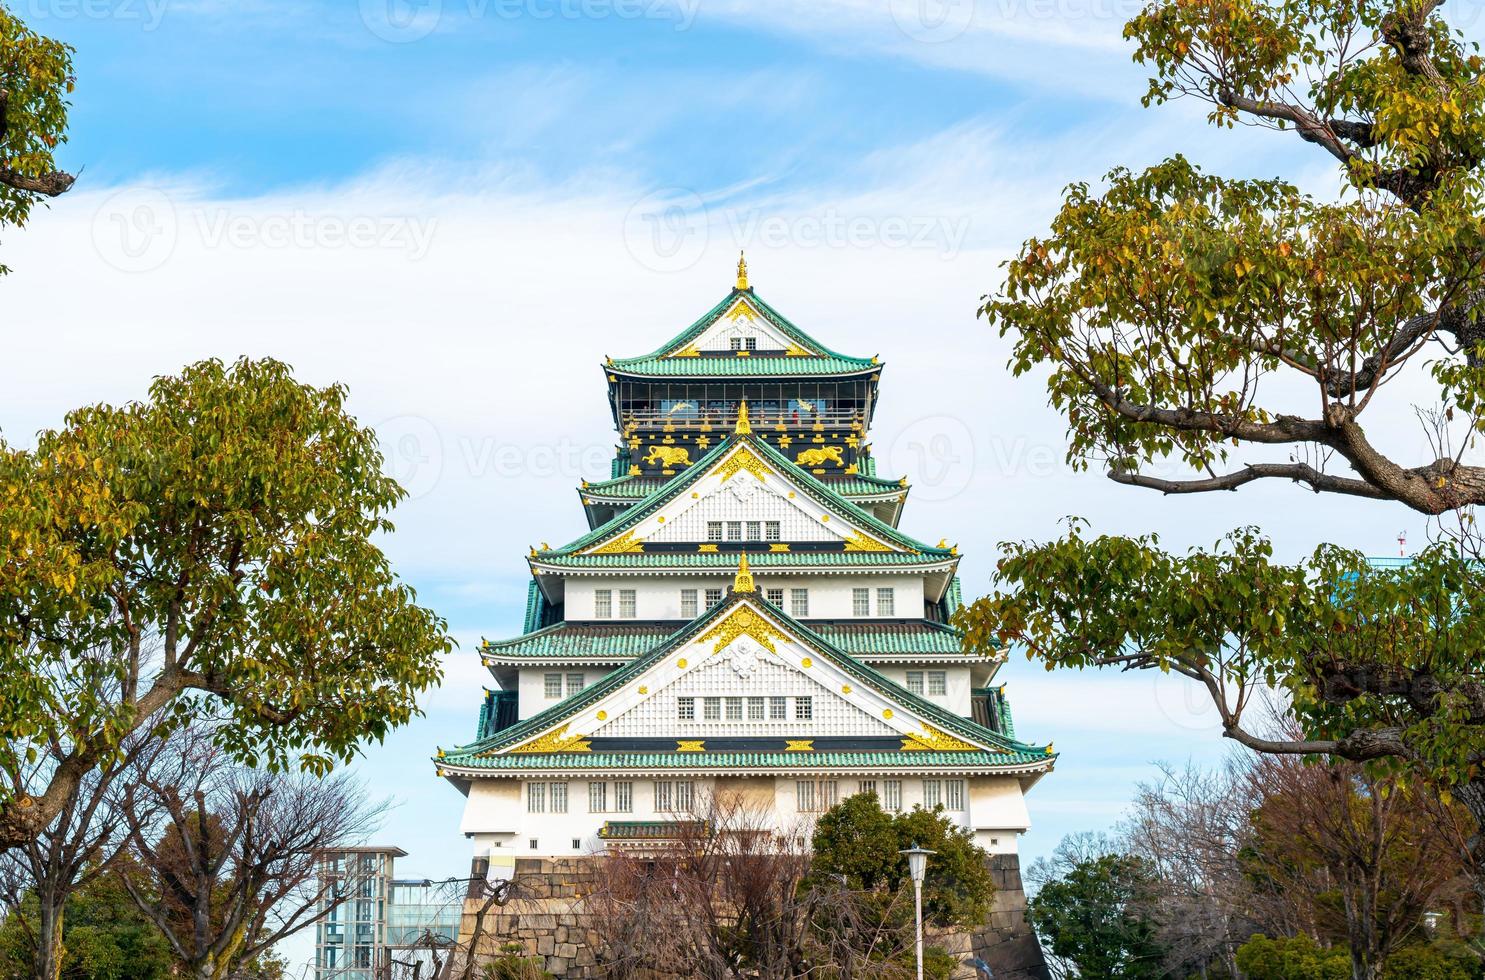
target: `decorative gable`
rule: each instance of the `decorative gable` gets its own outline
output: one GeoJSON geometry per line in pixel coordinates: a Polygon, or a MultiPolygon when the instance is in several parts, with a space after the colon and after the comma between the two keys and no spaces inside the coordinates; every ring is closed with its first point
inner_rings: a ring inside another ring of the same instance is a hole
{"type": "Polygon", "coordinates": [[[770,542],[837,542],[845,551],[906,552],[913,550],[894,543],[863,520],[852,520],[849,507],[830,507],[817,496],[805,490],[794,467],[774,465],[745,440],[718,456],[691,484],[662,505],[585,549],[585,555],[644,552],[646,543],[675,547],[694,543],[698,548],[721,541],[756,541],[760,551],[770,542]]]}
{"type": "Polygon", "coordinates": [[[702,746],[684,751],[706,751],[705,742],[796,742],[796,751],[811,751],[815,739],[869,739],[892,751],[1005,751],[991,741],[978,745],[946,732],[884,685],[865,685],[837,654],[824,655],[781,616],[748,594],[743,601],[734,601],[693,638],[625,668],[605,683],[610,688],[566,717],[555,718],[545,730],[504,751],[515,753],[619,751],[630,745],[663,741],[674,752],[684,743],[702,746]],[[784,698],[785,717],[775,717],[778,698],[784,698]],[[691,699],[687,711],[682,711],[682,699],[691,699]]]}
{"type": "Polygon", "coordinates": [[[703,354],[729,353],[747,357],[753,352],[783,352],[788,356],[819,356],[819,352],[809,349],[791,338],[774,324],[743,294],[739,294],[729,306],[688,343],[667,353],[666,357],[697,357],[703,354]]]}

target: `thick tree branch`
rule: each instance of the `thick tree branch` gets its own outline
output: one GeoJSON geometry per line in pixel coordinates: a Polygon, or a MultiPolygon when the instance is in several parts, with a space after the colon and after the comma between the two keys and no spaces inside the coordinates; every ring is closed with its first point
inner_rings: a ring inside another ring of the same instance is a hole
{"type": "Polygon", "coordinates": [[[1340,477],[1321,472],[1304,463],[1251,464],[1240,470],[1210,478],[1185,480],[1164,479],[1116,468],[1109,471],[1109,478],[1117,483],[1157,490],[1165,494],[1180,494],[1232,490],[1259,479],[1272,478],[1286,479],[1306,484],[1316,492],[1332,492],[1375,499],[1389,499],[1381,490],[1362,480],[1340,477]]]}

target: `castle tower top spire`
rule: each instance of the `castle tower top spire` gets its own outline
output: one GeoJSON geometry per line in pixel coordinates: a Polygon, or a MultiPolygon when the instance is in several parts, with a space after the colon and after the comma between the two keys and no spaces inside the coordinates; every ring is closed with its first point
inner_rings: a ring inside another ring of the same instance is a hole
{"type": "Polygon", "coordinates": [[[750,288],[749,283],[747,266],[743,252],[741,250],[737,268],[737,273],[736,288],[739,290],[747,290],[750,288]]]}
{"type": "Polygon", "coordinates": [[[732,591],[736,593],[751,593],[755,591],[753,576],[749,568],[746,552],[741,552],[739,566],[736,574],[732,591]]]}
{"type": "Polygon", "coordinates": [[[747,402],[744,399],[740,404],[739,411],[734,430],[734,434],[739,435],[751,434],[752,430],[748,412],[747,402]]]}

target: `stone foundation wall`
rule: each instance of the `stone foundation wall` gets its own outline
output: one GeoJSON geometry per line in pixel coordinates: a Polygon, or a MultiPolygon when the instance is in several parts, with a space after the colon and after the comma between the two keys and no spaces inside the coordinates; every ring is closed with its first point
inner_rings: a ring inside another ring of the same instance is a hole
{"type": "MultiPolygon", "coordinates": [[[[583,913],[581,897],[588,888],[587,858],[546,860],[518,859],[514,871],[520,895],[506,907],[492,910],[485,916],[484,940],[475,954],[493,957],[505,943],[519,943],[529,956],[539,956],[546,970],[559,978],[597,978],[605,975],[593,952],[601,941],[583,913]]],[[[941,946],[967,965],[955,976],[966,978],[981,976],[968,962],[974,956],[984,961],[993,971],[996,980],[1051,980],[1039,945],[1025,915],[1026,900],[1016,855],[993,855],[989,862],[996,890],[991,912],[984,926],[971,932],[929,933],[929,944],[941,946]]],[[[466,901],[460,941],[467,943],[473,933],[478,900],[466,901]]]]}

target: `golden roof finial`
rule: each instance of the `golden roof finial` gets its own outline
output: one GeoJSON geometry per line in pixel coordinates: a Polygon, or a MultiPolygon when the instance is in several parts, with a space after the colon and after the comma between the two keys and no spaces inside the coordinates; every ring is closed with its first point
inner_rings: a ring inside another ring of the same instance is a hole
{"type": "Polygon", "coordinates": [[[748,274],[747,266],[743,252],[740,249],[740,255],[737,267],[737,275],[736,288],[739,290],[745,290],[749,289],[748,274]]]}
{"type": "Polygon", "coordinates": [[[749,568],[746,552],[742,552],[740,558],[739,566],[734,581],[733,592],[740,593],[751,593],[755,591],[754,580],[749,568]]]}
{"type": "Polygon", "coordinates": [[[752,430],[749,418],[746,399],[740,402],[739,412],[734,430],[734,434],[741,435],[751,434],[752,430]]]}

